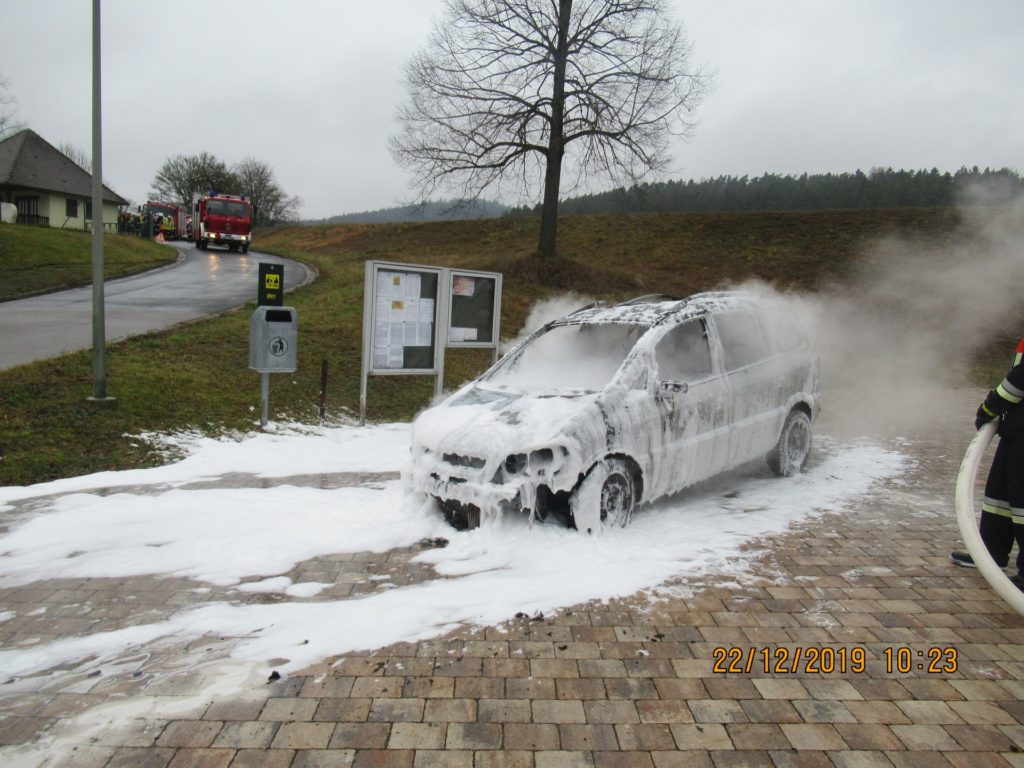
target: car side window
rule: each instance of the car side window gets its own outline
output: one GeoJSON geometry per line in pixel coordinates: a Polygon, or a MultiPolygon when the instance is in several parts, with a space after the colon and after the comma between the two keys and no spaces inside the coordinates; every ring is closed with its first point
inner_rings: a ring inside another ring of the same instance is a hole
{"type": "Polygon", "coordinates": [[[780,310],[768,309],[762,312],[759,317],[774,350],[780,354],[793,351],[801,347],[803,343],[801,334],[795,319],[792,314],[780,310]]]}
{"type": "Polygon", "coordinates": [[[765,348],[757,322],[751,314],[746,312],[730,312],[714,316],[714,321],[723,349],[725,371],[732,371],[755,363],[765,358],[765,348]]]}
{"type": "Polygon", "coordinates": [[[655,352],[660,381],[692,382],[708,377],[712,372],[711,356],[706,327],[704,320],[694,320],[682,324],[670,330],[658,343],[655,352]]]}

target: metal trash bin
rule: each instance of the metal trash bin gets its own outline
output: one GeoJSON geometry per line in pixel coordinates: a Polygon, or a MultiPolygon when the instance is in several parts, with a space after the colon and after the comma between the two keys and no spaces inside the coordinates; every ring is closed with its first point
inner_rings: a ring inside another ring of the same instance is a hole
{"type": "Polygon", "coordinates": [[[260,373],[280,373],[295,372],[297,365],[297,311],[292,307],[259,306],[250,318],[250,343],[249,368],[260,373]]]}

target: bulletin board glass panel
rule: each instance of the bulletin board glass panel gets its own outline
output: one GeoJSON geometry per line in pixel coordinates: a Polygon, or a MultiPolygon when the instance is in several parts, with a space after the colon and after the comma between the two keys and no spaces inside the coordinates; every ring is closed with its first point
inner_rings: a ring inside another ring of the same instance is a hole
{"type": "Polygon", "coordinates": [[[411,268],[379,266],[374,275],[374,297],[372,321],[371,373],[435,372],[435,332],[438,314],[437,304],[439,276],[438,271],[422,271],[411,268]]]}
{"type": "Polygon", "coordinates": [[[500,275],[493,273],[477,273],[452,270],[447,342],[448,346],[491,347],[496,345],[497,314],[500,310],[500,275]]]}

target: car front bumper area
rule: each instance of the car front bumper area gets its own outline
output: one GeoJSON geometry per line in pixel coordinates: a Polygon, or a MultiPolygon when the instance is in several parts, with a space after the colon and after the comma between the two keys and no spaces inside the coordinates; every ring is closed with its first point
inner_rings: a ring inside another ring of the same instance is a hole
{"type": "Polygon", "coordinates": [[[463,460],[446,456],[440,459],[425,450],[414,460],[412,470],[412,490],[430,495],[437,499],[449,518],[453,515],[468,517],[472,528],[474,516],[477,521],[509,511],[519,512],[532,509],[532,503],[526,503],[536,497],[533,482],[524,476],[504,482],[496,482],[496,471],[488,472],[487,463],[480,460],[463,460]]]}

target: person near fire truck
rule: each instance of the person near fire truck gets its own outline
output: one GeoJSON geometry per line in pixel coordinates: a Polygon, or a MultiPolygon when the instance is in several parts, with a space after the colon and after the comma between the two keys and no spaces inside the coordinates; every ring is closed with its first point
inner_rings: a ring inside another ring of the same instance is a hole
{"type": "MultiPolygon", "coordinates": [[[[977,410],[975,425],[978,429],[990,421],[999,420],[998,433],[1000,438],[985,486],[980,525],[981,537],[989,553],[998,566],[1004,567],[1008,564],[1010,552],[1015,540],[1018,548],[1016,562],[1018,573],[1009,578],[1018,588],[1024,590],[1024,492],[1024,373],[1024,338],[1017,347],[1011,369],[1001,383],[989,393],[977,410]]],[[[967,552],[952,552],[950,556],[954,563],[968,567],[976,566],[967,552]]]]}

